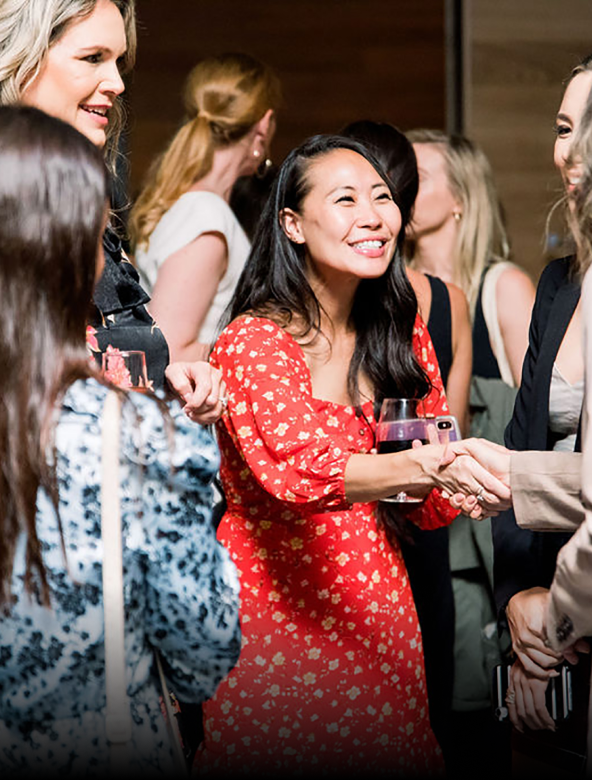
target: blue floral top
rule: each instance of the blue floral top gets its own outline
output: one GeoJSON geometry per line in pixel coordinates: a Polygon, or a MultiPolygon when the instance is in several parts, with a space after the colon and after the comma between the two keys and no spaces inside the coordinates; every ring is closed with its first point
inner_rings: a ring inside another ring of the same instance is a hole
{"type": "MultiPolygon", "coordinates": [[[[168,773],[172,762],[169,737],[159,704],[160,687],[153,668],[153,647],[159,649],[169,684],[181,701],[197,703],[209,698],[236,662],[240,647],[237,573],[225,549],[216,540],[211,518],[212,492],[210,483],[219,466],[217,447],[209,433],[186,418],[176,403],[171,407],[175,426],[174,443],[169,444],[161,411],[151,399],[132,392],[122,408],[120,474],[123,537],[127,681],[134,727],[131,749],[134,768],[146,776],[168,773]]],[[[19,539],[13,577],[14,603],[8,615],[0,613],[0,778],[32,771],[44,777],[55,773],[81,775],[102,774],[108,769],[109,753],[105,735],[104,613],[102,599],[102,548],[100,518],[101,461],[101,415],[107,389],[94,380],[78,381],[66,393],[56,432],[61,515],[67,558],[63,557],[57,520],[48,496],[40,491],[37,509],[37,525],[51,589],[51,608],[45,608],[24,593],[25,538],[19,539]]]]}

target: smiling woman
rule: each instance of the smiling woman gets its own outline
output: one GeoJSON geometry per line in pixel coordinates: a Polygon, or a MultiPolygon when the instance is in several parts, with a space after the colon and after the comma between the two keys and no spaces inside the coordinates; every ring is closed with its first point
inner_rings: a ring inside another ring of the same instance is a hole
{"type": "MultiPolygon", "coordinates": [[[[471,460],[442,467],[443,446],[434,444],[393,454],[375,454],[376,407],[384,397],[421,397],[427,414],[446,413],[447,407],[431,342],[417,312],[417,303],[399,251],[408,214],[399,202],[396,188],[362,144],[337,136],[315,136],[290,153],[280,168],[254,237],[253,248],[231,303],[227,324],[212,353],[213,364],[221,369],[228,388],[228,404],[217,429],[222,455],[221,474],[228,506],[217,532],[241,572],[242,649],[239,664],[204,708],[205,741],[197,758],[200,770],[224,777],[237,773],[302,775],[311,766],[315,775],[353,777],[371,771],[380,776],[424,776],[442,771],[441,754],[429,724],[420,631],[396,531],[385,514],[377,521],[377,500],[404,490],[420,498],[409,517],[425,529],[445,526],[456,515],[435,488],[460,482],[483,485],[501,497],[507,491],[471,460]]],[[[505,503],[489,495],[498,508],[505,503]]]]}
{"type": "Polygon", "coordinates": [[[71,124],[99,147],[105,146],[109,122],[108,112],[113,108],[115,100],[125,89],[120,72],[127,49],[127,40],[123,17],[117,5],[110,0],[98,0],[92,12],[68,27],[64,33],[50,48],[38,72],[26,85],[21,96],[22,102],[33,105],[71,124]]]}
{"type": "MultiPolygon", "coordinates": [[[[105,158],[114,174],[123,114],[120,96],[125,87],[121,77],[132,67],[135,57],[136,41],[134,0],[7,0],[0,4],[0,105],[26,103],[71,124],[104,151],[105,158]]],[[[101,354],[110,348],[122,350],[141,350],[146,353],[148,377],[154,389],[163,388],[169,357],[168,343],[145,306],[150,298],[140,284],[137,271],[124,255],[120,238],[108,224],[103,236],[105,268],[95,287],[93,298],[95,306],[89,320],[89,346],[100,364],[101,354]]],[[[207,423],[217,418],[220,410],[218,378],[206,364],[188,363],[171,370],[171,383],[191,406],[193,419],[207,423]]]]}

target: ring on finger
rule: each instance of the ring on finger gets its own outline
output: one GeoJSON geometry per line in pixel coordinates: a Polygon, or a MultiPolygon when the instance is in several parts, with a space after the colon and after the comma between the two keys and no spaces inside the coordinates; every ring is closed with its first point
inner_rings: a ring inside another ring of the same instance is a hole
{"type": "Polygon", "coordinates": [[[481,503],[484,499],[484,487],[480,486],[478,491],[476,495],[476,500],[481,503]]]}
{"type": "Polygon", "coordinates": [[[516,697],[515,690],[513,689],[508,689],[507,693],[506,694],[505,700],[508,705],[514,704],[515,702],[516,697]]]}
{"type": "Polygon", "coordinates": [[[223,396],[219,398],[219,401],[223,409],[226,409],[228,405],[228,401],[227,396],[223,396]]]}

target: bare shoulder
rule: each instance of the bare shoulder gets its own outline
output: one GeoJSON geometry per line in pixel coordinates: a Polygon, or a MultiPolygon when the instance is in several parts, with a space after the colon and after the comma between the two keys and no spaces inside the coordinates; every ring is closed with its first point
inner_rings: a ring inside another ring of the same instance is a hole
{"type": "Polygon", "coordinates": [[[526,271],[519,267],[514,265],[510,265],[504,269],[499,278],[497,288],[497,296],[498,300],[503,297],[505,304],[509,301],[515,302],[520,301],[534,301],[535,293],[535,286],[530,276],[526,271]]]}
{"type": "Polygon", "coordinates": [[[466,314],[468,317],[468,301],[466,296],[462,289],[457,285],[447,281],[446,284],[450,300],[452,315],[462,316],[466,314]]]}

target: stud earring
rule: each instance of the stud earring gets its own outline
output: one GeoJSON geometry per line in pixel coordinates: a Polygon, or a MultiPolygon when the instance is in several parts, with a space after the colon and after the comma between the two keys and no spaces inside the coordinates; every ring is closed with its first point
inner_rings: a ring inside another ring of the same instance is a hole
{"type": "Polygon", "coordinates": [[[458,222],[461,220],[462,216],[462,215],[460,212],[456,211],[453,212],[453,217],[456,222],[458,222]]]}
{"type": "Polygon", "coordinates": [[[253,152],[253,157],[256,159],[260,158],[261,154],[261,153],[258,149],[254,149],[253,152]]]}
{"type": "Polygon", "coordinates": [[[273,162],[270,158],[266,157],[259,165],[256,171],[256,176],[260,179],[264,179],[267,175],[269,171],[273,166],[273,162]]]}

